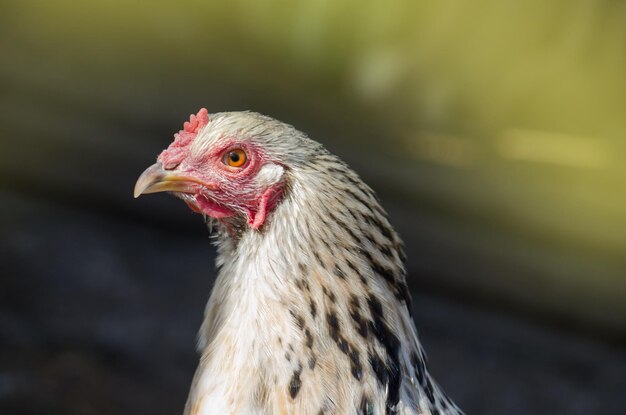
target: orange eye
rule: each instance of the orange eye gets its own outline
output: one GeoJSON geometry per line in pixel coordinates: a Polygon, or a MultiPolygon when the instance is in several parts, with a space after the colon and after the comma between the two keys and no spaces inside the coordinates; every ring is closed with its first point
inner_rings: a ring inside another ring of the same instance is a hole
{"type": "Polygon", "coordinates": [[[246,153],[240,149],[233,149],[225,153],[223,161],[227,165],[233,167],[240,167],[246,163],[247,157],[246,153]]]}

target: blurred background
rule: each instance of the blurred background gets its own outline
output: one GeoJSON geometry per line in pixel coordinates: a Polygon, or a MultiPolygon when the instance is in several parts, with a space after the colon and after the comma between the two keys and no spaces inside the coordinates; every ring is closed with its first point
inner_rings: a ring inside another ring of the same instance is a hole
{"type": "Polygon", "coordinates": [[[498,1],[229,1],[56,1],[0,2],[0,410],[1,414],[180,414],[197,360],[193,345],[214,276],[214,253],[201,220],[178,201],[163,195],[132,200],[134,180],[171,141],[189,115],[204,106],[211,112],[253,109],[292,124],[340,155],[379,193],[406,245],[415,318],[437,379],[468,414],[623,414],[626,398],[626,3],[606,0],[498,1]]]}

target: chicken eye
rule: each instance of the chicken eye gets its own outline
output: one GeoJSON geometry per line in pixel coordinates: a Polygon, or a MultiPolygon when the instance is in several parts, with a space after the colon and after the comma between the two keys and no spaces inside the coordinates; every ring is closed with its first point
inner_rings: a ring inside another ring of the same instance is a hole
{"type": "Polygon", "coordinates": [[[239,149],[234,149],[227,152],[224,156],[223,162],[227,165],[233,167],[241,167],[245,163],[247,159],[247,155],[243,150],[239,149]]]}

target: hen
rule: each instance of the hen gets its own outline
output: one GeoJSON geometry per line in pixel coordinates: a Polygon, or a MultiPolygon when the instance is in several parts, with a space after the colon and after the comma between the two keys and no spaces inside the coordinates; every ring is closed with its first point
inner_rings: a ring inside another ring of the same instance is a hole
{"type": "Polygon", "coordinates": [[[430,376],[410,313],[410,297],[405,280],[402,244],[374,192],[342,161],[293,127],[257,113],[241,112],[209,114],[202,108],[175,137],[174,141],[138,179],[134,195],[168,191],[182,199],[193,210],[215,222],[219,273],[207,306],[199,337],[200,360],[185,408],[185,414],[462,414],[430,376]]]}

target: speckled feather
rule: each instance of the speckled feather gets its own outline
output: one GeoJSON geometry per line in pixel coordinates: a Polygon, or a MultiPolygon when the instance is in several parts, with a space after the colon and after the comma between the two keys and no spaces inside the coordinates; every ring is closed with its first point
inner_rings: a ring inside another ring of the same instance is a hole
{"type": "MultiPolygon", "coordinates": [[[[410,297],[405,280],[402,245],[375,193],[343,162],[293,127],[256,113],[241,112],[212,114],[191,145],[190,154],[198,154],[207,151],[225,137],[243,140],[262,149],[273,162],[261,168],[255,180],[284,183],[282,198],[259,229],[251,229],[241,214],[213,222],[219,255],[217,262],[219,274],[208,303],[199,336],[200,363],[195,375],[185,410],[186,415],[220,414],[462,414],[427,372],[425,354],[421,347],[410,313],[410,297]]],[[[239,191],[234,183],[230,191],[235,194],[239,191]]]]}

